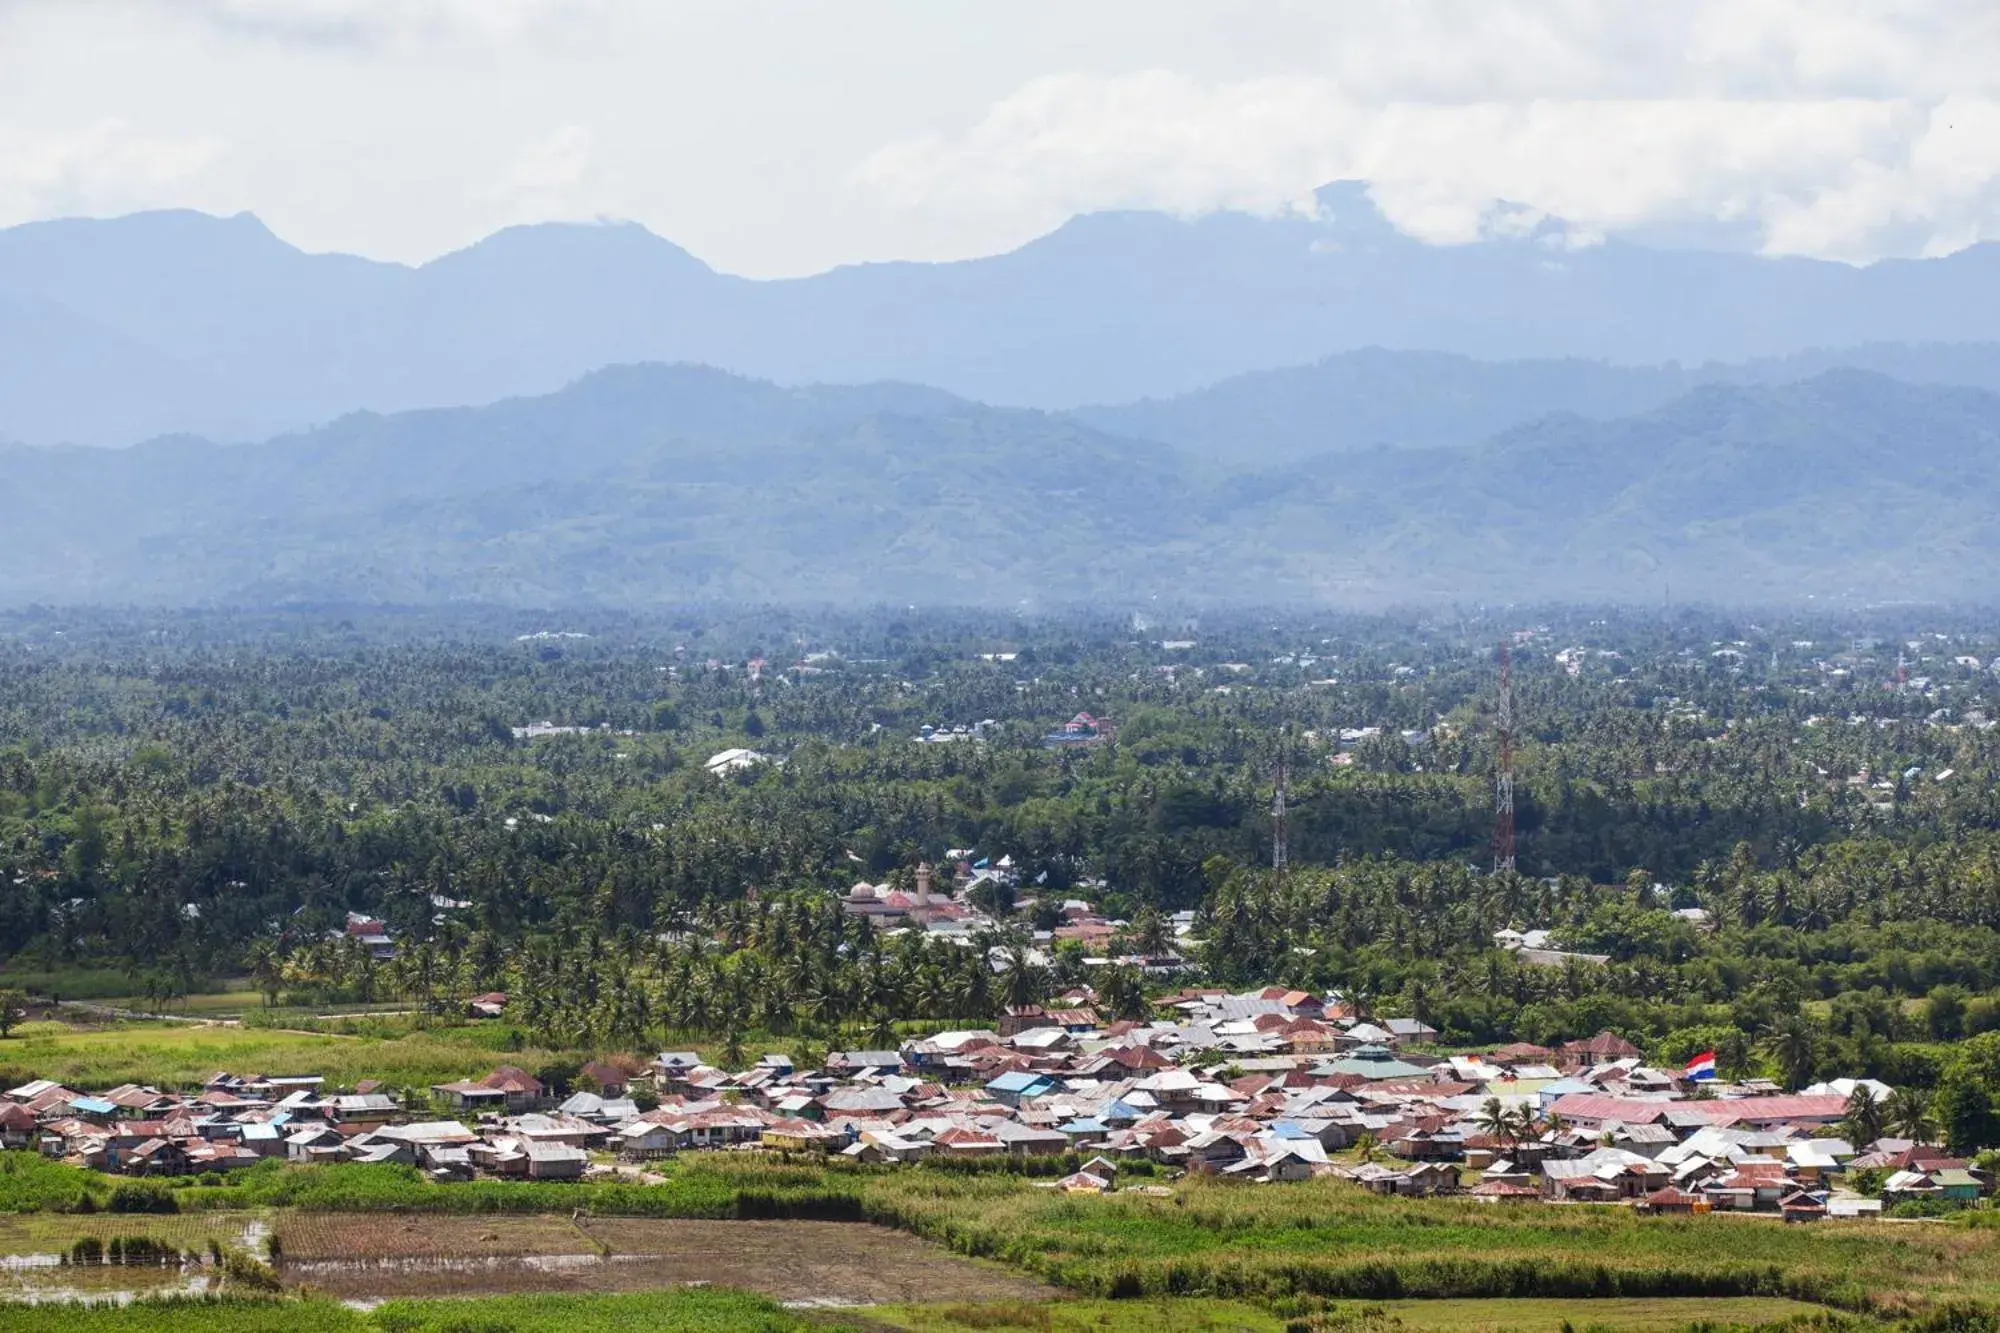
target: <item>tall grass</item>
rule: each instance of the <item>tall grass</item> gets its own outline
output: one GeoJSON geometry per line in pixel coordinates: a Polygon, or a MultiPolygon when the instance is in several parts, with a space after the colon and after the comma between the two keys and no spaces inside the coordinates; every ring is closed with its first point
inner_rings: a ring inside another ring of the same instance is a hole
{"type": "Polygon", "coordinates": [[[101,1177],[26,1151],[0,1151],[0,1213],[76,1211],[83,1199],[99,1192],[101,1177]]]}
{"type": "Polygon", "coordinates": [[[739,1158],[672,1164],[665,1182],[653,1185],[606,1181],[548,1182],[482,1180],[440,1185],[407,1166],[348,1164],[302,1166],[271,1160],[239,1173],[220,1186],[192,1186],[174,1192],[183,1209],[284,1207],[325,1211],[403,1211],[466,1214],[585,1212],[599,1215],[668,1218],[810,1218],[824,1220],[862,1220],[867,1212],[856,1181],[839,1173],[739,1158]]]}
{"type": "MultiPolygon", "coordinates": [[[[1582,1207],[1495,1208],[1465,1201],[1386,1199],[1332,1179],[1263,1187],[1186,1180],[1165,1197],[1123,1192],[1104,1197],[1062,1195],[1002,1168],[860,1166],[720,1154],[688,1156],[663,1164],[664,1183],[483,1181],[440,1185],[409,1167],[264,1163],[216,1185],[188,1184],[165,1192],[181,1210],[294,1208],[337,1212],[564,1213],[665,1218],[789,1218],[877,1222],[911,1232],[964,1254],[1007,1262],[1075,1292],[1105,1298],[1194,1295],[1265,1300],[1280,1298],[1785,1296],[1857,1310],[1891,1310],[1933,1299],[2000,1301],[2000,1230],[1956,1224],[1829,1223],[1805,1228],[1751,1218],[1642,1218],[1625,1209],[1582,1207]]],[[[108,1197],[105,1178],[27,1159],[16,1172],[0,1171],[0,1208],[61,1208],[108,1197]]]]}
{"type": "Polygon", "coordinates": [[[0,1325],[10,1333],[583,1333],[806,1333],[834,1333],[847,1326],[837,1321],[807,1320],[764,1298],[731,1291],[700,1289],[612,1295],[531,1295],[487,1298],[394,1301],[364,1314],[327,1300],[247,1297],[178,1297],[135,1301],[122,1307],[105,1304],[0,1305],[0,1325]]]}
{"type": "Polygon", "coordinates": [[[480,1299],[401,1301],[386,1303],[371,1313],[370,1325],[381,1333],[456,1333],[474,1327],[481,1333],[642,1333],[802,1333],[806,1328],[831,1333],[843,1326],[834,1322],[806,1320],[765,1298],[731,1291],[702,1289],[618,1295],[527,1295],[480,1299]]]}
{"type": "Polygon", "coordinates": [[[2000,1242],[1966,1228],[1860,1224],[1790,1227],[1767,1219],[1643,1219],[1624,1209],[1568,1208],[1498,1209],[1463,1201],[1419,1201],[1377,1197],[1335,1180],[1268,1188],[1189,1181],[1165,1199],[1125,1193],[1100,1198],[1059,1195],[995,1177],[952,1178],[917,1170],[869,1181],[863,1191],[869,1218],[915,1232],[966,1254],[1009,1262],[1082,1294],[1107,1297],[1199,1295],[1267,1299],[1292,1295],[1365,1299],[1416,1297],[1786,1296],[1855,1309],[1893,1308],[1901,1301],[1932,1296],[2000,1297],[2000,1242]]]}
{"type": "Polygon", "coordinates": [[[61,1303],[8,1305],[0,1308],[0,1324],[10,1333],[372,1333],[374,1327],[360,1314],[329,1300],[258,1297],[179,1297],[137,1300],[122,1306],[106,1303],[61,1303]]]}

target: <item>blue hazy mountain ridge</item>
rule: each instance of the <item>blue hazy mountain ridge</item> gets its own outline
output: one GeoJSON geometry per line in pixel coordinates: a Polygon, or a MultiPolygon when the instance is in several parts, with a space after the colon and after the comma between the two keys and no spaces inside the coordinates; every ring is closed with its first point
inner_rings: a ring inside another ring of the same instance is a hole
{"type": "MultiPolygon", "coordinates": [[[[633,362],[699,362],[788,384],[899,381],[928,384],[982,402],[1056,409],[1185,394],[1221,380],[1376,346],[1493,358],[1694,364],[1786,357],[1812,348],[2000,341],[2000,245],[1978,245],[1943,258],[1851,266],[1717,249],[1663,249],[1617,240],[1583,246],[1556,220],[1457,246],[1424,245],[1389,226],[1357,184],[1322,189],[1316,213],[1269,218],[1222,212],[1188,220],[1145,211],[1085,215],[1010,253],[952,263],[865,263],[799,279],[756,281],[722,274],[633,223],[512,227],[419,267],[298,251],[251,217],[175,212],[36,223],[0,230],[0,349],[27,355],[0,359],[0,435],[33,443],[123,444],[165,433],[252,440],[363,410],[390,412],[549,392],[601,366],[633,362]]],[[[1630,402],[1662,402],[1689,385],[1665,381],[1630,402]]]]}
{"type": "Polygon", "coordinates": [[[1182,395],[1073,409],[1072,416],[1110,432],[1158,440],[1241,462],[1281,463],[1318,454],[1376,447],[1439,447],[1471,443],[1556,413],[1606,419],[1647,412],[1706,384],[1775,385],[1802,381],[1836,368],[1868,370],[1912,383],[1954,385],[2000,391],[2000,344],[1873,344],[1742,362],[1627,367],[1579,358],[1485,361],[1451,353],[1363,348],[1304,365],[1244,374],[1182,395]]]}
{"type": "Polygon", "coordinates": [[[1701,384],[1659,406],[1607,420],[1557,412],[1466,446],[1359,447],[1277,463],[1118,435],[1066,414],[984,405],[916,385],[787,387],[697,366],[639,365],[596,371],[557,393],[476,407],[351,416],[251,446],[169,436],[127,450],[0,445],[0,486],[10,497],[10,522],[0,536],[0,602],[221,603],[323,602],[674,605],[712,601],[1054,603],[1122,601],[1364,603],[1444,598],[1653,598],[1669,583],[1677,596],[1733,601],[1988,596],[2000,569],[2000,497],[1986,481],[2000,457],[2000,397],[1979,389],[1912,383],[1842,368],[1789,384],[1701,384]]]}

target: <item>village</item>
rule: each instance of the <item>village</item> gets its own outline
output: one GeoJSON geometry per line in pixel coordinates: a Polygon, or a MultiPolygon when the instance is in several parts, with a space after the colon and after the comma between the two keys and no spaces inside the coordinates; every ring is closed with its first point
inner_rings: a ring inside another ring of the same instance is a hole
{"type": "MultiPolygon", "coordinates": [[[[187,1093],[136,1085],[81,1090],[37,1079],[0,1094],[0,1143],[109,1173],[152,1178],[223,1172],[264,1161],[404,1163],[443,1183],[483,1177],[558,1180],[618,1174],[643,1180],[660,1159],[695,1152],[822,1154],[875,1165],[935,1158],[1041,1159],[1079,1164],[1052,1188],[1108,1193],[1127,1177],[1185,1173],[1261,1183],[1336,1176],[1383,1195],[1457,1195],[1494,1204],[1602,1204],[1662,1214],[1760,1213],[1795,1221],[1876,1215],[1900,1203],[1967,1204],[1993,1192],[1991,1175],[1933,1145],[1886,1137],[1849,1142],[1857,1104],[1886,1102],[1891,1089],[1873,1081],[1840,1079],[1788,1094],[1766,1081],[1718,1082],[1712,1059],[1663,1071],[1611,1032],[1550,1049],[1518,1043],[1479,1053],[1437,1054],[1434,1030],[1412,1018],[1356,1018],[1335,998],[1273,987],[1241,994],[1191,988],[1161,999],[1155,1020],[1105,1022],[1082,987],[1045,1006],[1010,1007],[995,1029],[940,1032],[889,1050],[836,1050],[815,1070],[773,1053],[738,1071],[713,1068],[694,1050],[596,1060],[558,1088],[515,1066],[425,1089],[331,1088],[319,1074],[215,1074],[187,1093]]],[[[476,1001],[488,1014],[505,1011],[497,993],[476,1001]]]]}

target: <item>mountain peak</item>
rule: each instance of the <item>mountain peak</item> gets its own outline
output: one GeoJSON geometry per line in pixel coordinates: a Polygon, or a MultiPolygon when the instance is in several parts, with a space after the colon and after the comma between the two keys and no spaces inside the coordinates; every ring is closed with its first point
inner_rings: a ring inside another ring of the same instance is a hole
{"type": "Polygon", "coordinates": [[[606,219],[580,222],[547,222],[510,226],[422,266],[427,269],[468,263],[549,264],[572,269],[579,266],[607,270],[627,265],[641,265],[653,270],[670,269],[691,273],[712,274],[714,270],[686,250],[634,221],[606,219]]]}

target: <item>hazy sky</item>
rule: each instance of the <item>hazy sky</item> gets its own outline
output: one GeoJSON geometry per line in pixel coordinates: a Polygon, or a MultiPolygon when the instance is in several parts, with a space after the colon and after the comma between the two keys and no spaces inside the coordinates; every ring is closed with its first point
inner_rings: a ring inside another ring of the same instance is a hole
{"type": "Polygon", "coordinates": [[[1081,211],[1112,207],[1285,209],[1306,206],[1315,184],[1362,177],[1397,224],[1435,242],[1466,241],[1494,222],[1489,201],[1507,197],[1600,231],[1726,221],[1773,251],[1855,259],[1948,251],[2000,233],[2000,2],[1875,4],[1817,0],[1180,1],[1176,0],[824,0],[816,4],[658,0],[0,0],[0,223],[165,206],[255,212],[295,244],[416,262],[514,222],[613,216],[637,219],[722,269],[766,277],[863,259],[955,257],[1007,249],[1081,211]]]}

